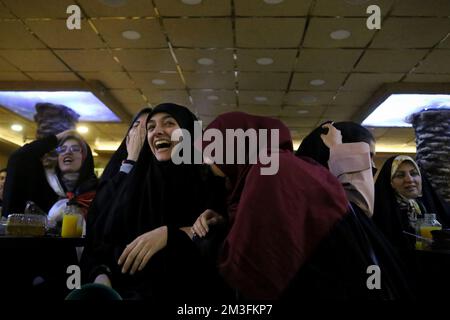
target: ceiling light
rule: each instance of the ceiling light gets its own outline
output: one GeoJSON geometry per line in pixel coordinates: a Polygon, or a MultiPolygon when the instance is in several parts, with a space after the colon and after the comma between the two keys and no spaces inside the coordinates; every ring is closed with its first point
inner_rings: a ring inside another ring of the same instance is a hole
{"type": "Polygon", "coordinates": [[[120,120],[95,94],[89,91],[84,91],[78,90],[76,91],[0,91],[0,105],[23,117],[33,121],[36,113],[35,105],[38,103],[50,103],[64,105],[70,108],[80,115],[79,121],[86,122],[92,121],[99,122],[119,122],[120,120]]]}
{"type": "Polygon", "coordinates": [[[122,37],[129,40],[136,40],[141,38],[141,34],[139,32],[132,30],[122,31],[122,37]]]}
{"type": "Polygon", "coordinates": [[[203,1],[201,0],[181,0],[182,3],[189,5],[197,5],[201,3],[203,1]]]}
{"type": "Polygon", "coordinates": [[[78,132],[82,134],[86,134],[89,130],[89,128],[85,126],[78,126],[77,129],[78,132]]]}
{"type": "Polygon", "coordinates": [[[255,96],[254,99],[256,101],[261,102],[265,102],[269,99],[267,97],[263,96],[255,96]]]}
{"type": "Polygon", "coordinates": [[[100,0],[103,4],[112,7],[119,7],[124,6],[127,2],[127,0],[100,0]]]}
{"type": "Polygon", "coordinates": [[[92,152],[92,156],[95,157],[99,156],[99,154],[97,152],[93,151],[92,152]]]}
{"type": "Polygon", "coordinates": [[[265,0],[263,1],[267,4],[278,4],[284,1],[285,0],[265,0]]]}
{"type": "Polygon", "coordinates": [[[208,97],[207,95],[207,100],[214,101],[220,100],[219,99],[219,97],[215,95],[209,95],[208,97]]]}
{"type": "Polygon", "coordinates": [[[154,85],[162,85],[166,84],[166,80],[160,79],[153,79],[152,82],[154,85]]]}
{"type": "Polygon", "coordinates": [[[214,64],[214,60],[209,58],[201,58],[197,60],[197,63],[201,65],[210,65],[214,64]]]}
{"type": "Polygon", "coordinates": [[[297,113],[300,114],[306,114],[310,112],[307,110],[297,110],[297,113]]]}
{"type": "Polygon", "coordinates": [[[390,94],[381,104],[377,106],[375,110],[361,123],[365,126],[386,127],[411,127],[411,124],[407,120],[408,117],[413,114],[424,110],[435,109],[450,109],[450,95],[444,94],[390,94]]]}
{"type": "Polygon", "coordinates": [[[325,84],[325,80],[319,79],[315,79],[310,81],[310,85],[315,86],[320,86],[324,84],[325,84]]]}
{"type": "Polygon", "coordinates": [[[347,30],[337,30],[330,33],[330,37],[335,40],[343,40],[349,38],[351,34],[351,32],[347,30]]]}
{"type": "Polygon", "coordinates": [[[313,96],[304,96],[300,99],[301,101],[302,102],[306,104],[309,104],[317,102],[317,98],[313,96]]]}
{"type": "Polygon", "coordinates": [[[11,128],[13,131],[20,132],[23,130],[23,126],[19,124],[15,124],[11,125],[11,128]]]}
{"type": "Polygon", "coordinates": [[[259,64],[262,65],[268,65],[273,64],[274,60],[272,58],[266,57],[261,57],[263,58],[259,58],[255,61],[259,64]]]}

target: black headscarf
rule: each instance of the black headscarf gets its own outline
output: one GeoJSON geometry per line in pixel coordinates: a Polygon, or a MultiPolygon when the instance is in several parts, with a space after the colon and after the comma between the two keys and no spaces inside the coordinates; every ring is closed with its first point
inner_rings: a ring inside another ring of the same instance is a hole
{"type": "Polygon", "coordinates": [[[127,150],[126,142],[128,134],[134,123],[142,114],[149,114],[153,110],[150,108],[143,108],[134,116],[127,131],[127,133],[124,138],[117,150],[114,153],[105,168],[100,178],[100,184],[112,178],[119,170],[122,164],[122,161],[126,159],[128,155],[127,150]]]}
{"type": "MultiPolygon", "coordinates": [[[[397,202],[395,190],[391,187],[391,170],[393,161],[398,156],[392,156],[384,164],[379,174],[375,183],[375,203],[373,219],[374,221],[392,243],[401,250],[413,248],[415,240],[403,234],[403,231],[415,232],[415,230],[411,230],[408,217],[406,212],[402,212],[399,207],[397,202]]],[[[424,174],[422,172],[422,196],[417,199],[425,208],[428,212],[436,213],[437,219],[446,227],[450,226],[450,212],[447,205],[438,195],[431,186],[424,174]]]]}
{"type": "MultiPolygon", "coordinates": [[[[324,143],[321,138],[321,134],[327,134],[328,130],[327,128],[322,128],[323,124],[332,123],[332,121],[327,121],[323,123],[304,138],[301,144],[295,154],[298,156],[306,156],[311,158],[318,162],[324,167],[328,168],[328,162],[330,154],[329,149],[324,143]]],[[[341,131],[342,139],[343,143],[364,142],[369,143],[375,140],[369,130],[358,124],[353,122],[337,122],[332,125],[341,131]]]]}

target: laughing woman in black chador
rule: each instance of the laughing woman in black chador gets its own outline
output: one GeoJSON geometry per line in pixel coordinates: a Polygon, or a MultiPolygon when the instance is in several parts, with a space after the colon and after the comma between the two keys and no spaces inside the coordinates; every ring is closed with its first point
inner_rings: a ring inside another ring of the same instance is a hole
{"type": "MultiPolygon", "coordinates": [[[[113,287],[126,299],[146,299],[154,301],[203,301],[214,298],[215,282],[216,278],[203,260],[195,243],[192,239],[191,227],[198,215],[208,209],[220,212],[222,201],[217,200],[222,191],[223,181],[210,175],[205,166],[192,164],[175,165],[171,160],[171,154],[177,142],[171,140],[172,132],[179,128],[187,130],[193,138],[195,115],[186,108],[175,104],[166,103],[156,106],[149,115],[147,122],[147,140],[126,181],[120,189],[114,202],[111,207],[104,233],[104,244],[109,248],[102,276],[107,277],[113,287]]],[[[192,144],[191,155],[195,150],[192,144]]]]}

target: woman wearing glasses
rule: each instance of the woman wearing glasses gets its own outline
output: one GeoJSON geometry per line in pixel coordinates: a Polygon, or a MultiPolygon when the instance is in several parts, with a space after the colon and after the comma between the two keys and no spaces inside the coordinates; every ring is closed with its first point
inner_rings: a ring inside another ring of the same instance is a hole
{"type": "Polygon", "coordinates": [[[13,153],[9,158],[7,171],[8,177],[5,185],[3,215],[24,212],[27,201],[32,201],[41,209],[52,217],[58,214],[63,206],[61,200],[67,201],[68,198],[76,197],[81,205],[86,209],[94,196],[97,183],[97,179],[94,173],[94,165],[91,151],[86,142],[73,131],[69,130],[37,140],[25,145],[13,153]],[[56,150],[57,160],[50,163],[48,154],[56,150]]]}

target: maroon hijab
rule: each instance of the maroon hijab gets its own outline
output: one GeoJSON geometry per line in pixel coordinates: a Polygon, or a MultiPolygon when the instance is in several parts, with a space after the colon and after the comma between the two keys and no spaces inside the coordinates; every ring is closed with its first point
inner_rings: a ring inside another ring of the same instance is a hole
{"type": "MultiPolygon", "coordinates": [[[[344,191],[336,178],[318,164],[297,158],[292,151],[292,142],[288,128],[280,120],[246,114],[241,112],[232,112],[220,116],[209,125],[206,129],[218,129],[225,136],[226,129],[278,129],[280,140],[278,149],[270,145],[270,132],[268,138],[269,152],[279,154],[279,171],[274,175],[261,175],[261,168],[269,165],[257,164],[217,164],[230,180],[232,188],[229,200],[230,231],[225,240],[220,256],[219,267],[222,274],[231,286],[238,289],[245,297],[252,299],[276,299],[287,287],[297,272],[334,225],[346,214],[347,202],[344,191]]],[[[204,142],[204,148],[211,142],[204,142]]],[[[225,156],[227,150],[223,150],[225,156]]]]}

